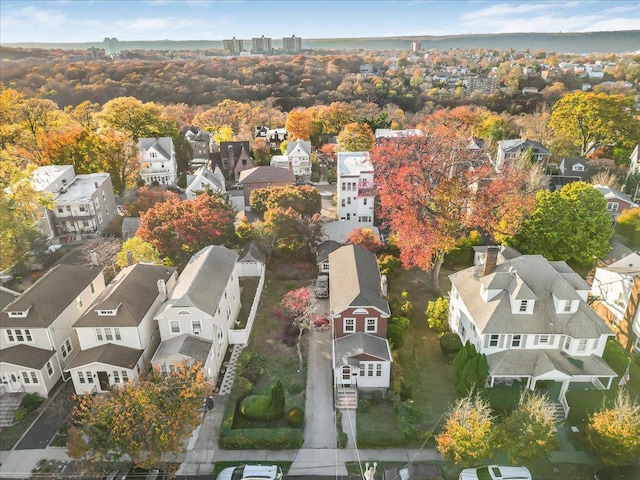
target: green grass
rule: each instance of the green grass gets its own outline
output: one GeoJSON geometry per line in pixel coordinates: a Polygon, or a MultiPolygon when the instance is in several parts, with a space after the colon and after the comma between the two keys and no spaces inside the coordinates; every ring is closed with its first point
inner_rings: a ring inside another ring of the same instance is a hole
{"type": "Polygon", "coordinates": [[[214,469],[213,474],[216,475],[226,468],[231,467],[242,465],[276,465],[280,467],[285,475],[287,474],[292,463],[293,462],[279,461],[264,461],[266,460],[248,461],[241,461],[243,462],[235,461],[223,461],[214,463],[214,469]]]}
{"type": "Polygon", "coordinates": [[[31,425],[39,413],[37,410],[31,412],[26,415],[23,421],[9,427],[4,427],[0,428],[0,450],[10,450],[14,448],[17,443],[31,425]]]}

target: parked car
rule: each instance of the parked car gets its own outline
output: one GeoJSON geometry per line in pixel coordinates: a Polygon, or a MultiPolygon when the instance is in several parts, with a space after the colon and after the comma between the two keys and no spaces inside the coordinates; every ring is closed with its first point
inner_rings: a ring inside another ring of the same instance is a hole
{"type": "Polygon", "coordinates": [[[152,469],[132,468],[126,476],[126,480],[161,480],[165,478],[164,471],[158,469],[152,468],[152,469]]]}
{"type": "Polygon", "coordinates": [[[640,466],[619,466],[615,467],[608,467],[597,470],[594,474],[594,480],[633,480],[640,479],[640,466]]]}
{"type": "Polygon", "coordinates": [[[281,468],[275,465],[242,465],[234,467],[229,467],[222,470],[217,476],[217,480],[278,480],[283,478],[283,474],[281,468]]]}
{"type": "Polygon", "coordinates": [[[113,470],[104,475],[103,475],[102,479],[105,480],[125,480],[127,476],[128,470],[128,469],[124,468],[126,469],[121,469],[113,470]]]}
{"type": "Polygon", "coordinates": [[[230,190],[242,190],[243,188],[243,184],[241,183],[233,183],[235,184],[231,184],[228,188],[230,190]]]}
{"type": "Polygon", "coordinates": [[[464,469],[459,476],[459,480],[532,480],[532,476],[530,472],[526,467],[520,466],[506,466],[491,465],[483,467],[464,469]]]}
{"type": "Polygon", "coordinates": [[[317,278],[315,285],[315,294],[316,298],[328,298],[329,294],[329,277],[326,273],[324,274],[320,273],[317,278]]]}

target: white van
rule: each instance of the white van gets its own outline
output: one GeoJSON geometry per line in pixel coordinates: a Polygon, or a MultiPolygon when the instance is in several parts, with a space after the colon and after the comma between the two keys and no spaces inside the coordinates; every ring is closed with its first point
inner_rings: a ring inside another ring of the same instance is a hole
{"type": "Polygon", "coordinates": [[[216,480],[278,480],[283,478],[283,474],[281,468],[275,465],[241,465],[239,466],[226,468],[219,473],[216,480]]]}

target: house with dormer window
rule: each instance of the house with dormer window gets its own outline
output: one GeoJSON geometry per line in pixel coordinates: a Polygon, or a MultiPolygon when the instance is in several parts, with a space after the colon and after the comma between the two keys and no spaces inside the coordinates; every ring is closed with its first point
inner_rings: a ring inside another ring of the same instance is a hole
{"type": "Polygon", "coordinates": [[[589,285],[564,262],[557,261],[551,262],[539,255],[523,255],[508,259],[499,256],[499,247],[487,247],[482,259],[482,263],[450,275],[452,285],[450,295],[449,327],[464,342],[472,343],[479,353],[486,355],[489,371],[485,386],[490,387],[499,384],[511,385],[516,381],[529,390],[543,390],[567,415],[569,408],[564,395],[569,389],[609,389],[616,374],[604,361],[602,357],[607,339],[614,334],[587,303],[589,285]]]}
{"type": "Polygon", "coordinates": [[[240,308],[240,294],[238,264],[238,254],[224,246],[212,245],[199,251],[192,257],[182,273],[172,293],[162,305],[155,317],[160,331],[161,343],[152,360],[153,366],[163,372],[171,372],[178,363],[201,364],[207,377],[212,381],[216,379],[229,344],[229,330],[235,327],[240,308]]]}
{"type": "Polygon", "coordinates": [[[551,156],[551,152],[541,143],[536,141],[525,139],[513,139],[509,140],[502,140],[497,142],[498,145],[496,157],[494,164],[496,170],[500,171],[506,162],[512,162],[516,161],[529,151],[531,151],[535,160],[545,169],[551,156]]]}
{"type": "Polygon", "coordinates": [[[346,245],[335,250],[329,254],[330,313],[332,325],[332,355],[336,408],[357,408],[358,390],[384,389],[389,388],[391,364],[391,352],[386,335],[390,309],[386,297],[386,277],[380,275],[375,255],[359,245],[346,245]]]}
{"type": "Polygon", "coordinates": [[[173,140],[169,137],[156,137],[154,138],[141,138],[138,143],[140,167],[140,175],[145,185],[151,185],[155,184],[164,185],[171,185],[175,184],[177,176],[177,165],[173,140]]]}
{"type": "Polygon", "coordinates": [[[175,267],[170,267],[139,263],[125,268],[120,272],[80,318],[73,325],[79,341],[80,348],[66,369],[72,378],[76,394],[98,393],[105,392],[131,381],[135,381],[148,369],[151,358],[161,339],[153,316],[176,283],[177,271],[175,267]]]}
{"type": "Polygon", "coordinates": [[[288,169],[293,172],[296,178],[310,178],[311,174],[311,141],[297,140],[287,144],[287,149],[285,155],[277,155],[272,157],[270,165],[275,167],[288,169]]]}
{"type": "Polygon", "coordinates": [[[101,268],[86,266],[61,264],[54,267],[0,312],[0,381],[6,393],[18,392],[35,393],[46,397],[55,384],[62,379],[64,371],[80,348],[78,337],[72,326],[88,309],[93,302],[105,288],[104,276],[101,268]]]}

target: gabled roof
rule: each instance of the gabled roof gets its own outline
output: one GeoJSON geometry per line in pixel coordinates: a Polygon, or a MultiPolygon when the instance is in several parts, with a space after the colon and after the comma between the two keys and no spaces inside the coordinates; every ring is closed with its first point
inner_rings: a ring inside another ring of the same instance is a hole
{"type": "Polygon", "coordinates": [[[1,350],[0,363],[9,364],[34,369],[42,369],[46,363],[52,358],[56,351],[38,348],[28,345],[20,344],[1,350]]]}
{"type": "Polygon", "coordinates": [[[269,166],[260,166],[242,171],[239,178],[240,183],[265,183],[288,182],[292,183],[295,181],[295,177],[294,173],[287,169],[269,166]]]}
{"type": "Polygon", "coordinates": [[[68,306],[75,303],[77,298],[102,272],[101,268],[92,266],[59,264],[50,270],[19,297],[4,308],[0,314],[0,327],[45,328],[51,325],[68,306]],[[10,318],[7,312],[20,312],[29,310],[27,316],[20,318],[10,318]]]}
{"type": "Polygon", "coordinates": [[[238,262],[257,262],[265,264],[267,259],[267,254],[265,250],[262,246],[258,240],[252,240],[241,252],[241,256],[238,262]]]}
{"type": "Polygon", "coordinates": [[[226,286],[234,270],[238,257],[237,253],[223,246],[215,245],[209,245],[193,255],[181,274],[168,300],[162,305],[156,318],[160,318],[169,308],[194,307],[212,316],[218,307],[226,286]]]}
{"type": "MultiPolygon", "coordinates": [[[[187,187],[187,190],[196,191],[203,190],[201,183],[207,183],[213,187],[212,190],[216,190],[224,191],[224,186],[220,181],[219,177],[216,176],[214,172],[205,165],[204,165],[198,169],[187,187]]],[[[215,168],[218,169],[217,165],[215,168]]]]}
{"type": "Polygon", "coordinates": [[[329,254],[330,270],[330,311],[333,316],[339,314],[348,308],[367,307],[373,307],[380,311],[384,316],[390,316],[389,304],[383,296],[381,290],[381,278],[375,255],[359,245],[346,245],[329,254]]]}
{"type": "Polygon", "coordinates": [[[510,140],[502,140],[497,142],[499,147],[506,152],[519,151],[523,152],[531,148],[537,153],[547,154],[549,155],[552,153],[541,143],[536,141],[524,139],[512,139],[510,140]]]}
{"type": "Polygon", "coordinates": [[[364,355],[378,360],[387,361],[391,361],[390,351],[387,339],[382,338],[362,332],[357,332],[334,340],[334,368],[345,365],[354,365],[353,357],[364,355]]]}
{"type": "Polygon", "coordinates": [[[171,160],[172,156],[172,152],[174,151],[173,144],[171,137],[156,137],[152,138],[139,138],[139,148],[142,152],[148,150],[152,148],[167,159],[171,160]]]}
{"type": "Polygon", "coordinates": [[[495,377],[506,376],[526,375],[537,377],[554,372],[564,374],[567,378],[578,375],[605,377],[616,377],[617,375],[601,358],[593,355],[589,356],[571,357],[559,350],[553,349],[542,349],[538,350],[526,349],[518,349],[516,350],[507,350],[487,355],[487,361],[491,375],[495,377]]]}
{"type": "Polygon", "coordinates": [[[189,334],[184,334],[162,342],[154,355],[153,360],[155,362],[163,363],[169,357],[175,355],[182,355],[202,364],[204,367],[213,343],[213,342],[203,338],[189,334]]]}
{"type": "Polygon", "coordinates": [[[548,262],[544,257],[537,255],[523,255],[496,266],[491,274],[482,277],[482,267],[471,267],[449,276],[461,299],[472,316],[471,320],[479,334],[565,334],[575,338],[598,338],[602,335],[612,335],[611,331],[604,322],[576,292],[587,291],[589,286],[563,262],[548,262]],[[517,275],[528,288],[535,297],[533,312],[529,314],[512,314],[509,290],[502,286],[502,290],[486,303],[483,299],[480,290],[480,283],[485,284],[492,275],[504,277],[517,275]],[[578,310],[573,313],[557,313],[553,298],[554,293],[561,299],[578,300],[578,310]]]}
{"type": "Polygon", "coordinates": [[[74,324],[74,328],[107,326],[114,327],[137,327],[159,296],[158,281],[162,280],[166,283],[174,273],[177,268],[139,263],[125,268],[113,280],[94,302],[83,316],[74,324]],[[98,315],[97,310],[116,310],[116,315],[98,315]]]}
{"type": "Polygon", "coordinates": [[[287,145],[286,155],[289,155],[294,149],[299,148],[304,151],[307,155],[311,156],[311,142],[303,140],[297,140],[289,143],[287,145]]]}
{"type": "Polygon", "coordinates": [[[334,251],[344,245],[334,240],[326,240],[321,243],[317,246],[316,255],[316,263],[319,264],[329,260],[329,255],[334,251]]]}
{"type": "Polygon", "coordinates": [[[627,203],[633,206],[637,206],[628,195],[625,194],[616,189],[606,186],[597,184],[599,185],[594,185],[594,188],[601,192],[606,200],[619,200],[627,203]]]}
{"type": "Polygon", "coordinates": [[[99,363],[122,368],[133,369],[142,355],[144,351],[109,343],[88,349],[80,351],[74,358],[69,365],[66,370],[70,370],[87,366],[94,363],[99,363]]]}

